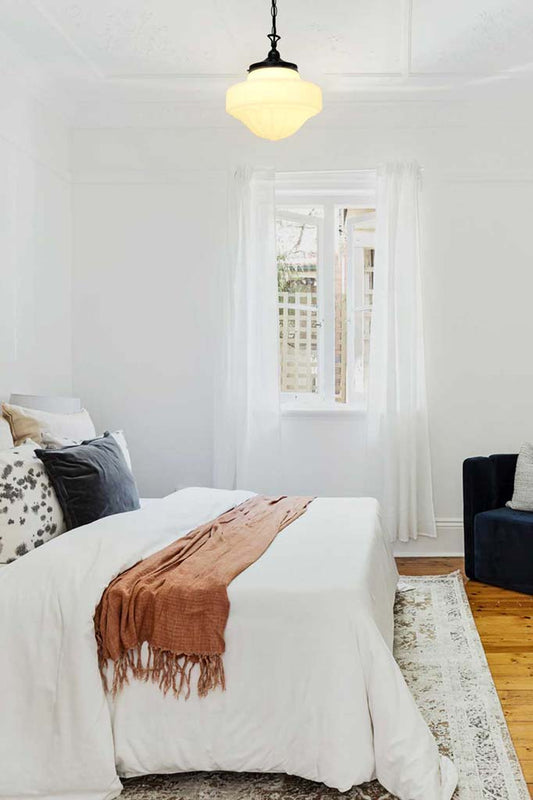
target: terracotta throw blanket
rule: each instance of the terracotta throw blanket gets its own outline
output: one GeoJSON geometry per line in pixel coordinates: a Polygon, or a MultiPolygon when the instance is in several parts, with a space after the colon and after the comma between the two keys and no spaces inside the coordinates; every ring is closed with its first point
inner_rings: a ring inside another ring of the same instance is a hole
{"type": "Polygon", "coordinates": [[[115,695],[131,677],[156,683],[165,694],[171,689],[176,697],[183,693],[189,697],[193,668],[198,667],[198,695],[203,696],[216,687],[226,688],[222,655],[225,650],[224,632],[229,612],[228,584],[262,555],[280,531],[302,515],[313,498],[307,497],[255,497],[194,530],[157,553],[136,564],[113,580],[106,589],[95,614],[95,626],[100,670],[107,691],[106,666],[109,659],[115,663],[111,690],[115,695]]]}

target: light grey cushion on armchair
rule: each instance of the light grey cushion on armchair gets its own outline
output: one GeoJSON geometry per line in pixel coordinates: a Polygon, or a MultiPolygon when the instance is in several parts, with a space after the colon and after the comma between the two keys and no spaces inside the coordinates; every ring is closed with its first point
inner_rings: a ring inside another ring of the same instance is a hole
{"type": "Polygon", "coordinates": [[[533,444],[527,442],[521,445],[518,457],[515,475],[513,497],[505,504],[514,510],[523,511],[533,511],[533,444]]]}

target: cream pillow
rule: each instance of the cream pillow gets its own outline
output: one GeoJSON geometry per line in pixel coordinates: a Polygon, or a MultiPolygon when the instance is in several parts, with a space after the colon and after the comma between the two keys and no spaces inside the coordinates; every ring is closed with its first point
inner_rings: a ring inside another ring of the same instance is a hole
{"type": "Polygon", "coordinates": [[[90,416],[85,409],[71,414],[57,414],[4,403],[2,406],[3,416],[8,419],[15,447],[29,437],[40,444],[44,433],[53,437],[73,439],[77,441],[94,438],[96,434],[95,428],[90,416]]]}

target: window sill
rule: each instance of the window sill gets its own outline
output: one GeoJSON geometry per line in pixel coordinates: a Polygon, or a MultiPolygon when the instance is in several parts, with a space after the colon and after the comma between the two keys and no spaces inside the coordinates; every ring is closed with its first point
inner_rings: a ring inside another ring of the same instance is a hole
{"type": "Polygon", "coordinates": [[[283,418],[290,417],[290,418],[301,417],[320,418],[321,417],[330,418],[334,417],[339,418],[358,416],[364,416],[366,412],[365,406],[359,405],[336,404],[332,405],[324,403],[311,404],[307,404],[300,402],[286,402],[281,404],[281,414],[283,418]]]}

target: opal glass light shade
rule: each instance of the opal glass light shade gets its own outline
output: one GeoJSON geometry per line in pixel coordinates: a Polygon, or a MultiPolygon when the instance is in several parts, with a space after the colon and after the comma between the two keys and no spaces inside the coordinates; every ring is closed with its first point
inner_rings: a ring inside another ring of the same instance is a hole
{"type": "Polygon", "coordinates": [[[242,122],[257,136],[270,140],[278,140],[291,136],[311,117],[322,111],[322,91],[317,85],[302,80],[297,70],[285,67],[265,66],[254,70],[249,73],[246,80],[228,88],[226,96],[226,111],[242,122]]]}

